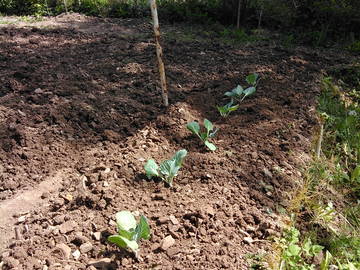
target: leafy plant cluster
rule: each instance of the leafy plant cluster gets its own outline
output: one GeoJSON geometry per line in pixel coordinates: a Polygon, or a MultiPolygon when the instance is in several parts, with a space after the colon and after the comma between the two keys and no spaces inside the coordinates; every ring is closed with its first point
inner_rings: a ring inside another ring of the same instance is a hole
{"type": "Polygon", "coordinates": [[[246,82],[250,85],[249,87],[245,89],[240,85],[239,85],[231,91],[225,93],[224,95],[231,98],[230,102],[229,102],[223,106],[217,106],[217,108],[219,112],[222,117],[227,117],[231,112],[235,111],[240,107],[239,103],[241,102],[247,97],[255,93],[256,91],[256,87],[259,79],[259,75],[255,73],[251,74],[246,77],[246,82]]]}
{"type": "Polygon", "coordinates": [[[324,78],[323,83],[323,90],[318,102],[318,111],[324,128],[321,149],[321,155],[315,159],[306,172],[301,190],[295,196],[292,203],[294,208],[291,212],[297,216],[291,228],[285,231],[283,238],[278,242],[281,248],[281,269],[330,269],[342,269],[347,270],[360,269],[360,203],[359,199],[360,183],[359,153],[360,147],[359,135],[360,129],[360,109],[358,101],[350,92],[346,92],[332,82],[332,78],[324,78]],[[301,239],[299,232],[294,226],[306,229],[306,234],[311,237],[301,239]],[[321,257],[307,251],[313,246],[317,247],[313,250],[319,250],[323,246],[321,257]],[[323,259],[316,265],[311,264],[315,257],[323,259]],[[334,202],[339,198],[344,201],[339,204],[334,202]],[[302,219],[302,213],[306,215],[306,219],[302,219]]]}
{"type": "MultiPolygon", "coordinates": [[[[316,256],[325,248],[319,245],[313,244],[310,238],[306,238],[302,243],[300,240],[300,233],[295,227],[291,227],[284,231],[284,236],[278,240],[278,243],[282,249],[281,258],[279,269],[290,270],[294,269],[312,270],[316,267],[312,264],[311,260],[316,256]]],[[[321,263],[320,269],[328,269],[329,265],[329,252],[321,263]]]]}
{"type": "MultiPolygon", "coordinates": [[[[121,211],[116,214],[117,234],[108,237],[108,241],[115,244],[120,247],[128,250],[134,253],[137,258],[139,258],[139,241],[142,239],[150,239],[150,228],[147,220],[145,216],[141,216],[138,224],[132,213],[128,211],[121,211]]],[[[174,178],[176,177],[183,164],[185,158],[188,152],[184,149],[183,149],[176,152],[172,158],[163,161],[159,164],[153,159],[149,159],[144,166],[145,173],[148,179],[155,177],[159,178],[172,187],[174,178]]],[[[214,151],[217,149],[215,145],[209,141],[211,139],[217,134],[218,130],[209,119],[204,119],[203,123],[204,127],[203,130],[197,121],[190,122],[186,126],[187,129],[199,138],[210,151],[214,151]]],[[[251,74],[246,79],[252,86],[244,90],[239,86],[231,92],[226,92],[225,95],[229,96],[233,100],[237,99],[242,100],[255,92],[255,88],[258,78],[258,74],[251,74]]]]}

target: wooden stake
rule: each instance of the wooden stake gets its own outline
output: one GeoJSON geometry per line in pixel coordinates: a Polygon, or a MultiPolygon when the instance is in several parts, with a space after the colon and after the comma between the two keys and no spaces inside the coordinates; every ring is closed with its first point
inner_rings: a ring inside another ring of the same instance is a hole
{"type": "Polygon", "coordinates": [[[168,93],[167,89],[165,71],[164,64],[162,59],[163,55],[162,48],[160,44],[160,31],[158,17],[157,9],[156,4],[156,0],[149,0],[153,21],[153,25],[155,37],[156,47],[156,52],[158,61],[158,65],[160,76],[161,87],[162,93],[163,102],[166,107],[168,106],[168,93]]]}
{"type": "Polygon", "coordinates": [[[240,27],[240,23],[241,9],[242,0],[239,0],[238,3],[237,18],[237,29],[241,28],[240,27]]]}

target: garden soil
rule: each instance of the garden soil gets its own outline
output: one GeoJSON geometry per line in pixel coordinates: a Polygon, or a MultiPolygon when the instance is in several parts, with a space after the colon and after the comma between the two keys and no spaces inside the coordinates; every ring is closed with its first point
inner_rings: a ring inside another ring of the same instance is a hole
{"type": "Polygon", "coordinates": [[[127,20],[94,18],[76,14],[69,14],[34,22],[25,22],[18,18],[3,18],[0,31],[0,269],[182,269],[249,269],[249,255],[271,252],[271,239],[280,235],[283,211],[289,204],[290,195],[299,187],[302,166],[311,159],[312,134],[316,126],[315,107],[321,78],[326,68],[351,61],[346,56],[302,47],[285,48],[272,41],[262,40],[251,43],[230,43],[218,36],[213,36],[203,27],[180,25],[162,25],[164,54],[169,89],[170,107],[162,106],[151,20],[127,20]],[[151,227],[151,239],[140,243],[140,258],[107,242],[106,237],[116,232],[115,213],[122,210],[130,210],[136,215],[146,215],[151,227]],[[172,188],[157,180],[147,180],[143,168],[146,160],[152,158],[159,162],[169,158],[180,148],[189,152],[172,188]],[[215,107],[229,102],[224,93],[240,84],[246,87],[245,76],[256,71],[260,76],[257,92],[242,102],[239,109],[226,118],[221,118],[215,107]],[[204,118],[211,120],[220,131],[212,141],[218,149],[212,153],[186,129],[186,123],[196,120],[202,123],[204,118]]]}

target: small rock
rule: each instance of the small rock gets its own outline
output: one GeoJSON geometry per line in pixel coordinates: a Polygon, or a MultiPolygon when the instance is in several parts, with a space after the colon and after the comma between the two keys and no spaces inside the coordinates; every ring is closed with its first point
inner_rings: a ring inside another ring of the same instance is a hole
{"type": "Polygon", "coordinates": [[[17,223],[22,223],[26,221],[26,215],[22,215],[24,216],[20,216],[17,221],[19,222],[17,223]]]}
{"type": "Polygon", "coordinates": [[[59,228],[60,232],[64,234],[74,231],[77,226],[77,223],[74,221],[70,220],[60,225],[59,228]]]}
{"type": "Polygon", "coordinates": [[[75,250],[72,254],[72,255],[76,261],[77,260],[79,259],[81,254],[79,250],[75,250]]]}
{"type": "Polygon", "coordinates": [[[264,175],[270,178],[273,178],[273,174],[270,172],[271,171],[266,168],[263,168],[263,171],[264,175]]]}
{"type": "Polygon", "coordinates": [[[178,225],[179,223],[179,222],[174,215],[170,215],[169,217],[170,221],[174,224],[172,225],[178,225]]]}
{"type": "Polygon", "coordinates": [[[94,239],[98,241],[100,241],[101,237],[101,232],[94,232],[93,235],[94,239]]]}
{"type": "Polygon", "coordinates": [[[82,253],[86,253],[92,250],[93,249],[93,245],[89,242],[85,243],[80,246],[80,250],[82,253]]]}
{"type": "Polygon", "coordinates": [[[244,239],[243,239],[246,243],[250,244],[254,242],[254,240],[252,238],[248,237],[244,237],[244,239]]]}
{"type": "Polygon", "coordinates": [[[169,235],[165,237],[162,241],[160,245],[160,248],[165,251],[175,244],[175,239],[170,235],[169,235]]]}
{"type": "Polygon", "coordinates": [[[71,252],[71,248],[65,244],[63,243],[61,243],[56,245],[55,250],[60,250],[62,253],[64,257],[64,259],[69,259],[70,257],[71,252]]]}
{"type": "Polygon", "coordinates": [[[64,268],[64,270],[72,270],[73,269],[71,265],[65,265],[64,268]]]}
{"type": "Polygon", "coordinates": [[[41,196],[41,199],[45,199],[49,197],[49,192],[43,192],[41,196]]]}
{"type": "Polygon", "coordinates": [[[42,94],[44,91],[40,88],[36,88],[38,89],[35,89],[34,93],[37,94],[42,94]]]}
{"type": "Polygon", "coordinates": [[[106,181],[103,182],[103,187],[109,187],[109,183],[106,181]]]}
{"type": "Polygon", "coordinates": [[[169,257],[172,257],[177,254],[180,253],[180,249],[175,247],[170,247],[172,248],[169,248],[166,252],[169,257]]]}
{"type": "Polygon", "coordinates": [[[111,169],[107,167],[104,171],[104,173],[108,173],[112,170],[111,169]]]}
{"type": "Polygon", "coordinates": [[[164,224],[168,222],[168,218],[166,217],[161,217],[157,220],[157,224],[159,225],[164,224]]]}
{"type": "Polygon", "coordinates": [[[111,264],[111,259],[109,258],[101,258],[103,259],[93,260],[92,260],[88,262],[88,266],[93,266],[99,269],[109,269],[111,264]]]}

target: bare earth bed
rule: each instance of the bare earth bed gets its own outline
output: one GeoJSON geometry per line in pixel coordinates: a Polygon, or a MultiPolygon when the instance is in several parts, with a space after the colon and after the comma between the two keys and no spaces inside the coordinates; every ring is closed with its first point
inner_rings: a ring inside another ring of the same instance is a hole
{"type": "Polygon", "coordinates": [[[170,107],[163,108],[160,97],[154,45],[150,22],[141,20],[100,19],[71,14],[33,23],[15,22],[10,18],[0,26],[0,246],[2,269],[223,269],[249,269],[245,255],[270,251],[271,243],[268,238],[280,234],[281,209],[287,206],[290,193],[297,188],[297,179],[301,177],[301,167],[310,157],[312,131],[317,122],[314,115],[318,83],[324,68],[350,61],[346,56],[305,48],[285,49],[271,41],[263,41],[251,44],[228,45],[216,38],[199,37],[195,40],[184,39],[188,26],[161,25],[166,37],[163,41],[170,93],[170,107]],[[145,215],[150,221],[152,238],[141,243],[141,260],[105,241],[108,235],[115,233],[114,214],[122,209],[145,215]],[[160,182],[147,180],[142,169],[147,159],[164,160],[184,147],[189,153],[172,190],[160,182]],[[244,82],[245,76],[256,71],[261,77],[256,94],[244,101],[240,109],[225,119],[221,118],[214,106],[226,103],[225,92],[244,82]],[[219,148],[214,152],[208,152],[184,126],[193,119],[202,122],[205,117],[221,129],[213,142],[219,148]],[[176,241],[170,248],[162,248],[162,240],[169,235],[176,241]]]}

